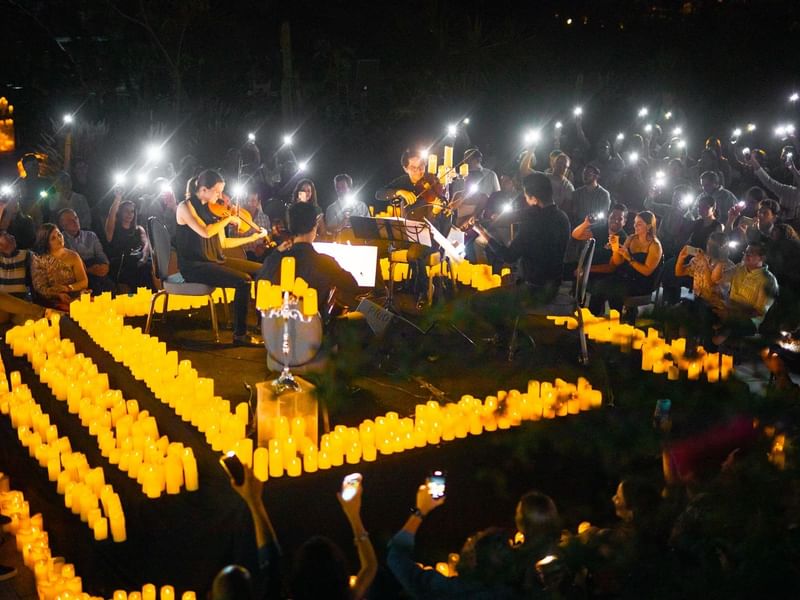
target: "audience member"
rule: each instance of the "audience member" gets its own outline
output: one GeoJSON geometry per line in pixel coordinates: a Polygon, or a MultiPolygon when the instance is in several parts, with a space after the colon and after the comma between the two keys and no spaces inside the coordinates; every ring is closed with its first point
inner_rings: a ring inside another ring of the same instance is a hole
{"type": "Polygon", "coordinates": [[[469,190],[476,186],[471,194],[481,194],[487,197],[500,190],[500,184],[496,173],[482,165],[483,155],[478,148],[469,148],[464,153],[464,163],[468,165],[469,173],[465,182],[465,188],[469,190]]]}
{"type": "MultiPolygon", "coordinates": [[[[794,225],[800,217],[800,188],[796,185],[790,185],[782,183],[771,177],[764,169],[761,165],[758,158],[755,153],[751,153],[749,159],[749,164],[753,169],[756,176],[764,187],[778,197],[782,211],[782,219],[794,225]]],[[[786,163],[789,169],[793,175],[797,173],[797,169],[790,158],[786,163]]]]}
{"type": "Polygon", "coordinates": [[[46,221],[56,221],[58,213],[62,210],[68,208],[74,210],[83,224],[87,227],[91,227],[92,219],[90,210],[87,199],[84,196],[73,191],[71,175],[63,171],[56,174],[53,183],[55,193],[49,198],[49,202],[43,206],[43,216],[46,221]]]}
{"type": "Polygon", "coordinates": [[[611,203],[609,191],[598,184],[600,173],[598,168],[588,164],[584,169],[582,175],[584,185],[576,189],[569,200],[561,208],[567,215],[572,225],[578,223],[586,217],[591,216],[601,219],[608,213],[611,203]]]}
{"type": "Polygon", "coordinates": [[[12,319],[15,325],[28,319],[37,319],[42,317],[44,313],[44,308],[30,302],[30,254],[28,250],[18,249],[13,235],[0,231],[0,323],[5,323],[12,319]]]}
{"type": "Polygon", "coordinates": [[[357,198],[353,192],[353,182],[351,177],[346,174],[338,174],[334,179],[334,186],[336,194],[336,200],[328,206],[325,216],[325,224],[328,231],[338,233],[350,226],[349,218],[352,216],[361,217],[369,217],[370,215],[367,205],[362,201],[357,198]]]}
{"type": "Polygon", "coordinates": [[[31,249],[35,241],[36,233],[36,228],[33,219],[22,212],[19,202],[16,198],[8,198],[4,197],[0,199],[0,230],[8,232],[14,236],[17,241],[18,247],[22,249],[31,249]]]}
{"type": "Polygon", "coordinates": [[[153,287],[148,241],[144,228],[136,224],[136,205],[132,200],[122,200],[121,190],[117,190],[105,223],[105,237],[110,263],[110,277],[117,285],[129,290],[135,290],[139,287],[153,287]]]}
{"type": "Polygon", "coordinates": [[[51,182],[40,174],[41,166],[38,156],[33,153],[27,153],[21,159],[24,175],[20,181],[21,196],[20,198],[21,212],[32,217],[36,225],[42,224],[42,206],[52,192],[51,182]]]}
{"type": "Polygon", "coordinates": [[[64,236],[64,243],[67,248],[76,252],[82,259],[89,281],[89,287],[95,295],[106,291],[114,291],[114,282],[109,277],[109,260],[105,253],[98,237],[93,231],[82,229],[78,214],[72,208],[63,208],[57,215],[58,224],[64,236]]]}
{"type": "Polygon", "coordinates": [[[153,183],[154,193],[142,196],[142,205],[138,215],[139,225],[146,228],[147,221],[152,217],[156,217],[166,228],[169,234],[172,245],[174,245],[177,225],[176,220],[177,201],[171,185],[166,178],[157,178],[153,183]]]}
{"type": "Polygon", "coordinates": [[[63,235],[55,224],[45,223],[38,230],[33,252],[31,271],[34,298],[38,303],[67,312],[70,303],[88,286],[88,278],[80,257],[77,253],[65,247],[63,235]]]}

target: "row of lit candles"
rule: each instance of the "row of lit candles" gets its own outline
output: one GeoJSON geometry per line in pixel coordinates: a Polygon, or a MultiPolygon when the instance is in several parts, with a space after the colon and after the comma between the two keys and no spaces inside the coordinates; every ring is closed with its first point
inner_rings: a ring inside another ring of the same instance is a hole
{"type": "Polygon", "coordinates": [[[115,542],[123,542],[126,538],[125,518],[120,498],[111,485],[106,483],[106,478],[102,467],[91,468],[85,454],[72,451],[69,438],[59,437],[57,426],[50,423],[50,417],[33,398],[29,388],[20,382],[19,372],[11,372],[12,389],[8,392],[4,371],[0,376],[0,412],[9,416],[21,443],[42,468],[47,469],[48,479],[56,484],[58,493],[63,495],[65,506],[82,519],[93,532],[98,541],[107,539],[110,531],[115,542]]]}
{"type": "MultiPolygon", "coordinates": [[[[146,316],[149,312],[153,295],[151,289],[139,287],[135,293],[112,296],[109,291],[92,298],[81,297],[82,301],[92,301],[113,307],[117,314],[130,317],[135,316],[146,316]]],[[[169,294],[168,311],[190,310],[202,308],[208,304],[208,296],[186,296],[169,294]]],[[[225,290],[227,295],[223,296],[223,288],[217,288],[211,293],[214,303],[224,302],[225,298],[232,299],[236,290],[231,288],[225,290]]],[[[160,301],[156,301],[154,312],[162,313],[167,302],[165,296],[161,296],[160,301]]]]}
{"type": "MultiPolygon", "coordinates": [[[[456,265],[448,267],[442,262],[427,267],[427,273],[429,277],[451,274],[444,271],[449,268],[454,269],[455,278],[458,283],[479,291],[484,291],[502,286],[502,276],[510,274],[510,267],[503,268],[501,274],[493,274],[491,265],[475,264],[471,263],[467,260],[463,260],[456,265]]],[[[406,262],[397,262],[392,271],[392,281],[398,283],[408,279],[410,272],[410,265],[406,262]]],[[[388,258],[381,258],[379,262],[382,276],[385,281],[390,280],[389,271],[390,263],[388,258]]]]}
{"type": "MultiPolygon", "coordinates": [[[[642,354],[641,368],[645,371],[651,371],[657,374],[667,374],[669,380],[680,380],[680,372],[685,372],[688,380],[699,380],[703,372],[708,382],[713,383],[728,379],[733,371],[733,356],[727,354],[707,352],[702,346],[698,346],[691,356],[686,356],[686,338],[677,338],[668,343],[654,328],[648,328],[647,332],[628,324],[620,324],[618,311],[611,310],[608,318],[596,317],[587,308],[581,308],[581,315],[584,322],[584,333],[590,340],[617,345],[624,353],[639,349],[642,354]]],[[[573,330],[579,326],[575,317],[549,316],[548,319],[560,326],[573,330]]]]}
{"type": "Polygon", "coordinates": [[[559,379],[552,383],[531,381],[526,391],[500,392],[484,401],[468,396],[443,407],[434,402],[417,407],[414,418],[400,419],[396,413],[365,421],[357,428],[338,427],[317,442],[306,435],[302,418],[278,417],[267,447],[256,448],[244,434],[249,415],[247,403],[240,403],[232,414],[229,402],[213,395],[213,380],[200,378],[189,361],[181,361],[154,337],[143,334],[140,329],[123,325],[122,319],[106,306],[87,303],[84,310],[76,311],[73,316],[98,344],[131,369],[134,376],[144,381],[159,399],[173,408],[177,414],[203,432],[212,448],[218,451],[234,451],[245,464],[252,465],[259,479],[286,474],[294,476],[347,463],[369,462],[375,460],[378,454],[389,454],[500,429],[508,429],[525,421],[574,414],[602,405],[602,394],[582,378],[574,385],[559,379]],[[158,368],[159,364],[169,364],[168,368],[158,368]],[[175,356],[168,361],[167,354],[175,356]]]}
{"type": "MultiPolygon", "coordinates": [[[[30,516],[28,503],[22,492],[8,489],[8,479],[0,473],[3,488],[0,492],[0,512],[13,520],[7,528],[15,537],[18,550],[22,553],[24,563],[34,574],[38,595],[41,600],[66,600],[70,598],[85,600],[100,600],[100,597],[91,596],[83,590],[82,580],[76,573],[74,565],[65,563],[63,559],[52,556],[48,534],[44,529],[42,514],[30,516]]],[[[157,588],[152,584],[145,584],[141,590],[128,592],[121,590],[114,591],[113,600],[157,600],[157,588]]],[[[165,585],[160,588],[159,600],[175,600],[176,596],[173,586],[165,585]]],[[[181,595],[181,600],[196,600],[196,594],[190,590],[181,595]]]]}
{"type": "Polygon", "coordinates": [[[155,418],[146,411],[140,411],[136,400],[125,400],[120,390],[109,390],[108,374],[98,372],[96,365],[87,357],[77,354],[71,341],[60,339],[59,318],[57,314],[45,319],[15,327],[7,332],[6,340],[17,356],[22,345],[41,381],[49,386],[57,400],[66,401],[69,413],[78,415],[82,424],[97,440],[102,455],[142,486],[143,492],[150,498],[158,498],[164,490],[169,494],[179,494],[184,484],[190,492],[196,490],[198,483],[197,466],[192,450],[179,443],[171,443],[166,436],[160,436],[155,418]]]}

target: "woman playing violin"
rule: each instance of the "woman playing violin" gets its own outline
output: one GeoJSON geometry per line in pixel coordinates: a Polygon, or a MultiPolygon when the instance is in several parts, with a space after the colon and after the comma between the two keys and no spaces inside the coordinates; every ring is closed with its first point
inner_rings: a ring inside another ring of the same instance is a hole
{"type": "Polygon", "coordinates": [[[190,196],[178,205],[176,216],[177,225],[176,240],[179,269],[185,281],[219,287],[232,287],[236,289],[233,304],[234,345],[250,345],[259,343],[247,336],[246,322],[252,276],[262,266],[256,262],[224,257],[223,248],[237,247],[268,237],[268,232],[260,228],[247,237],[230,238],[225,235],[225,228],[231,224],[238,225],[241,219],[231,213],[221,218],[212,213],[209,205],[217,202],[222,195],[225,183],[218,172],[210,170],[204,170],[186,186],[190,196]]]}

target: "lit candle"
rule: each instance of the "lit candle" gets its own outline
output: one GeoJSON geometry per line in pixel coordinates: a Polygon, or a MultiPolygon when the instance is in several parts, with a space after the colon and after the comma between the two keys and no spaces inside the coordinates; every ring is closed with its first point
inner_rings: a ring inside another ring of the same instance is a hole
{"type": "Polygon", "coordinates": [[[156,588],[154,584],[146,583],[142,588],[142,600],[156,600],[156,588]]]}
{"type": "Polygon", "coordinates": [[[253,471],[256,478],[260,481],[265,482],[268,478],[268,460],[269,452],[267,448],[263,447],[258,447],[253,454],[253,471]]]}
{"type": "Polygon", "coordinates": [[[445,169],[449,169],[453,167],[453,146],[445,146],[444,149],[443,161],[443,165],[445,169]]]}
{"type": "Polygon", "coordinates": [[[305,292],[305,296],[303,298],[303,314],[308,317],[316,315],[318,311],[317,290],[310,288],[305,292]]]}
{"type": "Polygon", "coordinates": [[[93,531],[95,540],[100,541],[108,539],[109,530],[108,532],[109,526],[108,521],[106,517],[101,517],[94,522],[93,531]]]}
{"type": "Polygon", "coordinates": [[[469,167],[467,163],[462,163],[459,168],[459,175],[465,178],[469,175],[469,167]]]}
{"type": "Polygon", "coordinates": [[[295,278],[295,261],[294,257],[284,257],[281,261],[280,283],[280,287],[282,291],[292,292],[295,278]]]}
{"type": "Polygon", "coordinates": [[[428,156],[427,170],[429,174],[437,175],[437,170],[438,156],[431,152],[428,156]]]}

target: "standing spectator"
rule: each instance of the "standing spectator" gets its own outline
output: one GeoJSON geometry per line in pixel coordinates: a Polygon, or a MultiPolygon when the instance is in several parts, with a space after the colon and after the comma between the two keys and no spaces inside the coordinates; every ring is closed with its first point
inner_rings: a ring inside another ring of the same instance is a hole
{"type": "Polygon", "coordinates": [[[352,178],[347,174],[338,174],[334,179],[334,186],[336,194],[336,199],[328,207],[325,216],[325,224],[328,231],[337,233],[350,226],[349,218],[352,216],[363,217],[370,217],[368,208],[365,203],[357,199],[354,195],[352,190],[353,184],[352,178]]]}
{"type": "Polygon", "coordinates": [[[553,158],[552,165],[552,172],[546,174],[551,183],[552,191],[552,200],[556,207],[560,209],[569,203],[575,188],[566,175],[569,169],[570,163],[570,158],[564,152],[560,152],[553,158]]]}
{"type": "Polygon", "coordinates": [[[599,216],[601,212],[603,218],[609,210],[611,204],[609,191],[599,185],[600,172],[598,168],[592,165],[588,165],[583,169],[582,177],[584,185],[574,191],[569,202],[562,208],[570,220],[570,224],[575,224],[583,220],[587,216],[592,215],[599,216]]]}
{"type": "Polygon", "coordinates": [[[700,177],[700,184],[702,191],[695,200],[690,211],[693,217],[697,217],[697,206],[700,198],[703,194],[712,196],[716,203],[717,215],[728,215],[730,209],[737,204],[738,200],[734,194],[722,186],[720,182],[720,177],[718,173],[714,171],[704,171],[700,177]]]}
{"type": "Polygon", "coordinates": [[[469,166],[469,173],[465,182],[465,188],[469,190],[473,186],[477,186],[475,193],[484,195],[488,197],[500,190],[500,186],[498,178],[495,172],[490,169],[486,168],[482,165],[483,156],[479,149],[475,148],[469,148],[464,153],[464,162],[469,166]]]}
{"type": "Polygon", "coordinates": [[[19,202],[16,198],[10,198],[2,197],[0,200],[0,230],[8,232],[14,236],[17,241],[17,246],[22,249],[30,249],[34,245],[36,234],[36,228],[33,219],[22,212],[19,202]]]}
{"type": "Polygon", "coordinates": [[[69,174],[63,171],[56,174],[53,184],[56,193],[50,198],[47,205],[47,209],[43,214],[44,218],[49,221],[55,221],[59,212],[66,208],[70,208],[74,210],[85,227],[90,228],[92,221],[91,214],[87,200],[84,196],[73,191],[72,186],[72,180],[69,174]]]}
{"type": "Polygon", "coordinates": [[[105,253],[98,237],[93,231],[82,229],[77,213],[72,208],[64,208],[58,214],[58,224],[64,236],[65,246],[69,249],[75,251],[82,259],[88,276],[90,289],[95,294],[114,290],[114,285],[109,276],[109,260],[105,253]]]}
{"type": "MultiPolygon", "coordinates": [[[[249,189],[246,197],[241,206],[250,213],[251,221],[260,228],[266,231],[270,231],[271,227],[271,223],[269,218],[262,209],[260,197],[258,191],[254,189],[249,189]]],[[[243,246],[247,259],[251,261],[259,262],[263,262],[269,247],[269,238],[263,237],[243,246]]],[[[239,232],[237,226],[231,225],[229,229],[233,232],[231,237],[241,237],[251,233],[239,232]]]]}
{"type": "Polygon", "coordinates": [[[139,213],[139,224],[144,228],[150,217],[157,217],[161,223],[165,226],[169,234],[171,243],[174,247],[177,223],[176,218],[177,203],[172,186],[166,178],[157,178],[153,183],[154,193],[143,196],[141,209],[139,213]]]}
{"type": "MultiPolygon", "coordinates": [[[[770,191],[777,196],[780,203],[782,212],[781,216],[784,221],[793,225],[797,224],[800,217],[800,189],[795,185],[788,185],[779,182],[768,174],[761,165],[755,154],[751,152],[749,162],[760,182],[770,191]]],[[[786,163],[793,175],[797,176],[798,172],[791,158],[786,163]]]]}
{"type": "Polygon", "coordinates": [[[79,255],[65,247],[63,236],[56,225],[47,222],[38,229],[31,266],[34,297],[39,303],[67,312],[70,303],[88,286],[88,278],[79,255]]]}
{"type": "Polygon", "coordinates": [[[624,163],[619,153],[615,151],[611,143],[607,140],[603,140],[597,147],[597,156],[588,164],[597,168],[600,174],[599,183],[609,190],[613,192],[617,190],[620,184],[624,167],[624,163]]]}
{"type": "MultiPolygon", "coordinates": [[[[40,171],[41,167],[38,157],[33,153],[29,153],[24,155],[21,159],[22,166],[25,173],[24,177],[20,180],[21,190],[21,212],[31,215],[36,225],[41,224],[42,220],[42,211],[41,206],[44,202],[51,192],[51,184],[48,179],[40,176],[40,171]]],[[[21,244],[23,240],[19,240],[21,244]]]]}

